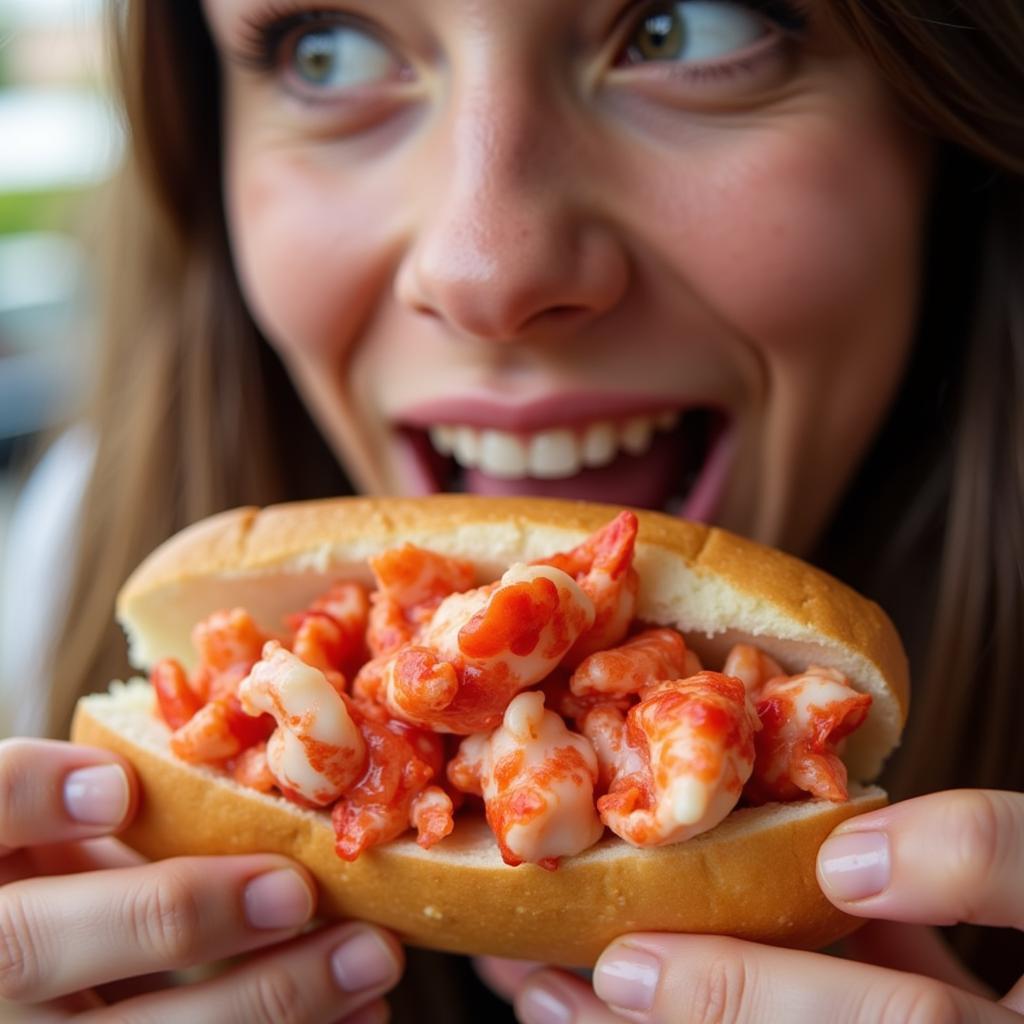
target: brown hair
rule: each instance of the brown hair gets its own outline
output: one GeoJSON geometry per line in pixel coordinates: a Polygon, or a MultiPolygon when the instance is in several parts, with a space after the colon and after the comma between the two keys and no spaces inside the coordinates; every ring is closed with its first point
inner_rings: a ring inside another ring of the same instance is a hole
{"type": "MultiPolygon", "coordinates": [[[[904,745],[887,769],[885,783],[895,797],[962,786],[1024,790],[1024,749],[1018,733],[1024,718],[1024,402],[1024,70],[1024,9],[1014,0],[961,3],[923,0],[832,0],[841,18],[887,79],[910,121],[942,144],[930,227],[925,295],[913,359],[902,392],[820,550],[819,560],[881,602],[895,618],[910,651],[914,694],[904,745]]],[[[1015,982],[1024,945],[1019,934],[961,926],[952,935],[954,946],[999,990],[1015,982]]]]}
{"type": "Polygon", "coordinates": [[[111,6],[110,16],[129,135],[129,156],[110,193],[104,290],[107,296],[96,388],[84,417],[99,444],[80,520],[79,553],[71,587],[70,610],[56,654],[48,732],[65,736],[77,696],[127,672],[125,644],[111,616],[115,592],[143,555],[185,524],[228,507],[347,493],[350,485],[297,397],[281,365],[252,322],[235,282],[220,204],[217,79],[215,56],[197,4],[145,3],[111,6]]]}
{"type": "MultiPolygon", "coordinates": [[[[926,291],[915,354],[899,398],[818,554],[820,561],[885,604],[910,646],[916,688],[911,727],[888,780],[895,796],[958,784],[1024,788],[1024,746],[1017,735],[1024,711],[1024,371],[1024,68],[1024,13],[1018,0],[831,0],[831,6],[885,77],[909,121],[937,141],[939,167],[930,229],[926,291]]],[[[111,622],[113,594],[136,562],[177,527],[224,507],[343,492],[348,485],[245,308],[231,266],[221,203],[217,61],[196,3],[149,0],[117,9],[121,78],[131,136],[129,160],[118,188],[104,356],[89,420],[99,444],[93,479],[85,500],[69,617],[58,648],[50,729],[63,734],[75,697],[125,670],[122,642],[111,622]]]]}
{"type": "Polygon", "coordinates": [[[866,53],[875,60],[913,124],[943,143],[929,236],[925,297],[914,357],[901,396],[823,546],[822,557],[885,604],[899,622],[911,651],[916,686],[913,712],[904,747],[891,772],[893,789],[900,795],[960,785],[1024,788],[1024,751],[1011,726],[1024,720],[1024,689],[1018,683],[1024,664],[1024,380],[1024,80],[1019,57],[1024,41],[1024,9],[1011,0],[964,4],[921,0],[834,0],[834,6],[866,53]]]}

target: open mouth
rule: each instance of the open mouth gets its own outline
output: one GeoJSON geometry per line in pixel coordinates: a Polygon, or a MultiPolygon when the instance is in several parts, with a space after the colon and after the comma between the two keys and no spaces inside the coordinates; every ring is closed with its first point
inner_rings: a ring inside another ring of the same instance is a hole
{"type": "Polygon", "coordinates": [[[450,492],[489,495],[523,495],[597,501],[654,509],[705,521],[713,518],[723,492],[731,447],[728,415],[715,408],[691,408],[644,415],[559,426],[533,431],[506,431],[454,423],[436,423],[428,428],[404,426],[398,431],[418,480],[417,490],[425,493],[450,492]]]}

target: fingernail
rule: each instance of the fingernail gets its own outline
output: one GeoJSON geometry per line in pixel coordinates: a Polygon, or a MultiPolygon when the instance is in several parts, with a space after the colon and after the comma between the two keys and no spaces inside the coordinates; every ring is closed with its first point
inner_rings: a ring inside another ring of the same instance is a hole
{"type": "Polygon", "coordinates": [[[618,946],[613,953],[603,955],[595,969],[593,981],[594,990],[598,997],[614,1008],[642,1012],[648,1011],[653,1007],[661,969],[660,961],[653,954],[629,946],[618,946]]]}
{"type": "Polygon", "coordinates": [[[879,894],[889,885],[891,874],[890,854],[888,836],[881,832],[853,832],[830,837],[820,848],[818,856],[819,875],[827,895],[835,899],[849,902],[863,899],[879,894]]]}
{"type": "Polygon", "coordinates": [[[304,924],[311,916],[313,909],[313,897],[305,880],[293,869],[286,868],[272,871],[252,879],[245,887],[243,898],[245,917],[251,927],[268,930],[294,928],[304,924]]]}
{"type": "Polygon", "coordinates": [[[80,824],[113,827],[121,824],[127,815],[130,797],[130,791],[126,771],[118,764],[107,764],[82,768],[69,773],[65,778],[63,788],[63,800],[66,811],[71,818],[80,824]]]}
{"type": "Polygon", "coordinates": [[[398,967],[393,952],[384,940],[371,930],[361,929],[352,933],[331,955],[331,968],[335,979],[340,988],[347,993],[354,993],[385,986],[397,977],[398,967]]]}
{"type": "Polygon", "coordinates": [[[572,1024],[574,1017],[574,1008],[569,999],[553,984],[545,980],[535,980],[527,986],[516,1001],[516,1014],[522,1024],[572,1024]]]}

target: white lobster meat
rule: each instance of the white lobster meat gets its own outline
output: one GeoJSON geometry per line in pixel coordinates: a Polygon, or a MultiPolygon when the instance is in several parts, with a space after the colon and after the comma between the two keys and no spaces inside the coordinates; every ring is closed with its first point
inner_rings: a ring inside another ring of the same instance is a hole
{"type": "Polygon", "coordinates": [[[784,671],[776,661],[753,644],[736,644],[731,648],[722,671],[724,675],[735,677],[742,681],[749,695],[756,700],[765,684],[772,679],[784,675],[784,671]]]}
{"type": "Polygon", "coordinates": [[[649,847],[681,842],[716,826],[736,805],[754,764],[754,735],[759,726],[757,715],[740,681],[714,672],[702,672],[688,679],[662,682],[650,688],[625,716],[611,704],[596,708],[583,719],[582,729],[596,749],[609,790],[596,804],[603,822],[615,833],[634,846],[649,847]]]}
{"type": "Polygon", "coordinates": [[[595,614],[592,624],[566,654],[563,663],[570,668],[577,666],[588,655],[621,643],[626,637],[635,610],[640,578],[632,565],[639,522],[634,512],[623,511],[601,529],[592,534],[574,549],[547,557],[534,563],[552,566],[570,574],[594,602],[595,614]]]}
{"type": "Polygon", "coordinates": [[[550,566],[517,564],[511,567],[498,582],[445,598],[411,645],[402,646],[383,668],[383,703],[393,715],[409,723],[437,731],[467,735],[496,727],[514,694],[548,676],[576,641],[594,623],[594,603],[570,575],[550,566]]]}
{"type": "Polygon", "coordinates": [[[343,699],[322,671],[307,664],[275,641],[269,641],[263,649],[262,656],[240,685],[239,696],[243,708],[249,715],[272,714],[278,726],[267,743],[267,762],[270,771],[282,791],[294,794],[315,805],[326,806],[342,795],[362,775],[366,762],[366,744],[343,699]]]}
{"type": "Polygon", "coordinates": [[[687,678],[702,670],[696,654],[689,650],[682,635],[673,629],[658,628],[645,630],[618,646],[589,655],[572,674],[569,685],[572,694],[578,697],[599,697],[611,700],[622,697],[641,693],[650,686],[665,680],[687,678]]]}
{"type": "Polygon", "coordinates": [[[850,687],[844,675],[836,669],[812,666],[806,672],[792,676],[778,676],[767,682],[757,694],[757,710],[763,727],[756,740],[757,758],[753,775],[745,791],[746,798],[754,803],[805,798],[807,794],[832,801],[845,801],[848,797],[846,767],[838,755],[842,740],[865,720],[871,704],[871,697],[850,687]]]}
{"type": "Polygon", "coordinates": [[[598,773],[597,757],[588,740],[568,730],[559,715],[544,709],[544,694],[533,691],[517,695],[508,706],[501,726],[490,734],[467,736],[449,767],[449,778],[457,788],[483,796],[487,820],[496,837],[505,863],[516,865],[527,862],[554,869],[560,857],[581,853],[599,839],[604,831],[594,805],[594,786],[598,773]]]}

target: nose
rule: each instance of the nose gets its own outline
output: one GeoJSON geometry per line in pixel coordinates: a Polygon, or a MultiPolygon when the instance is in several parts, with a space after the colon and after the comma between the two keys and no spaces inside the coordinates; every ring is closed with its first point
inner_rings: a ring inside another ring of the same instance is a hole
{"type": "Polygon", "coordinates": [[[543,97],[508,94],[513,78],[506,77],[489,92],[486,85],[451,108],[428,144],[429,157],[421,166],[428,180],[419,184],[432,199],[418,218],[397,274],[396,291],[399,301],[420,315],[436,318],[457,335],[492,341],[532,341],[568,335],[617,305],[626,290],[630,272],[627,253],[610,220],[603,216],[593,188],[595,169],[585,146],[575,146],[569,132],[578,131],[571,119],[559,120],[547,111],[543,97]]]}

